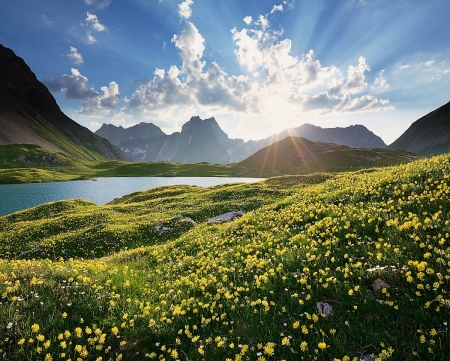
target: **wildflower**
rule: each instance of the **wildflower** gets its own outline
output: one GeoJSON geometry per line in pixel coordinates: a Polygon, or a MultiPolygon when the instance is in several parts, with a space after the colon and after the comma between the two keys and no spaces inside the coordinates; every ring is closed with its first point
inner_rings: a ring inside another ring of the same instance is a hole
{"type": "Polygon", "coordinates": [[[319,342],[318,345],[319,349],[325,349],[327,346],[325,342],[319,342]]]}
{"type": "Polygon", "coordinates": [[[304,352],[308,349],[308,345],[307,342],[303,341],[300,346],[301,350],[304,352]]]}
{"type": "Polygon", "coordinates": [[[34,323],[31,327],[31,330],[33,333],[37,333],[38,332],[40,327],[39,326],[39,325],[35,323],[35,325],[34,323]]]}

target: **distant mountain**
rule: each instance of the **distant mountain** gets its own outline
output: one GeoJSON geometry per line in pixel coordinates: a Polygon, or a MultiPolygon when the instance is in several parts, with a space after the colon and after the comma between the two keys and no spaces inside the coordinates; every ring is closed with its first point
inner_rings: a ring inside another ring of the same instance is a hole
{"type": "Polygon", "coordinates": [[[254,142],[254,146],[257,150],[288,137],[301,137],[314,142],[323,142],[343,145],[354,148],[386,148],[386,145],[382,139],[362,125],[352,125],[347,127],[325,128],[306,123],[298,127],[286,129],[280,133],[271,136],[265,139],[256,141],[249,141],[254,142]]]}
{"type": "Polygon", "coordinates": [[[129,159],[120,150],[105,139],[96,135],[86,128],[80,125],[65,115],[61,110],[53,97],[46,87],[36,77],[27,64],[10,49],[0,45],[0,144],[35,144],[51,151],[64,152],[78,156],[82,159],[91,160],[100,159],[123,160],[129,159]]]}
{"type": "Polygon", "coordinates": [[[425,156],[435,155],[445,153],[450,151],[450,102],[449,102],[414,122],[398,139],[388,146],[389,149],[401,149],[425,156]]]}
{"type": "Polygon", "coordinates": [[[300,127],[289,129],[262,140],[244,142],[242,139],[230,139],[226,133],[222,130],[214,118],[203,120],[197,116],[191,118],[189,122],[183,125],[181,132],[177,132],[170,135],[165,134],[160,128],[150,123],[141,123],[126,129],[109,124],[105,124],[95,133],[105,138],[125,152],[129,157],[136,161],[169,161],[183,163],[205,162],[226,164],[243,160],[262,148],[290,136],[300,136],[310,140],[346,145],[352,147],[379,148],[385,148],[386,144],[377,136],[362,125],[356,125],[343,128],[323,128],[309,124],[304,124],[300,127]]]}
{"type": "Polygon", "coordinates": [[[150,123],[141,123],[126,129],[109,124],[104,124],[95,134],[104,137],[120,148],[126,154],[135,161],[168,161],[182,163],[195,163],[202,162],[227,164],[243,159],[249,154],[246,150],[244,141],[240,139],[229,139],[227,135],[220,127],[214,118],[202,120],[196,115],[183,125],[181,132],[176,132],[170,135],[165,134],[160,128],[150,123]]]}
{"type": "Polygon", "coordinates": [[[233,165],[236,168],[242,170],[241,174],[245,175],[247,173],[254,174],[255,171],[259,171],[259,176],[271,176],[279,174],[306,174],[316,172],[329,172],[354,170],[364,168],[392,165],[410,161],[418,157],[411,153],[404,151],[398,151],[376,148],[351,148],[346,146],[329,143],[319,142],[313,142],[304,138],[296,137],[287,137],[260,150],[246,159],[233,165]]]}

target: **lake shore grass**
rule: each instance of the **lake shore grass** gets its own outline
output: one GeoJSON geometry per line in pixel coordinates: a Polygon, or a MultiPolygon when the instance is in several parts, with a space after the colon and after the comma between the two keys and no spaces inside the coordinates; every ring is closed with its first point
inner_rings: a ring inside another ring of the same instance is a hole
{"type": "Polygon", "coordinates": [[[224,185],[210,188],[192,187],[164,187],[132,194],[102,206],[79,200],[52,203],[0,218],[0,296],[0,357],[17,360],[235,360],[368,360],[447,360],[450,341],[448,332],[450,275],[450,158],[445,155],[398,166],[357,172],[271,178],[256,184],[224,185]],[[243,210],[245,215],[231,222],[215,224],[207,222],[210,217],[233,210],[243,210]]]}

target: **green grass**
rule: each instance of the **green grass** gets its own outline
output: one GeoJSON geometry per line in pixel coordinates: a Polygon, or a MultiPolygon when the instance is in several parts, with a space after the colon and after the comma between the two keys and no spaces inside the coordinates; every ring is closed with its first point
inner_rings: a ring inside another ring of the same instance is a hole
{"type": "Polygon", "coordinates": [[[279,177],[256,184],[226,185],[205,189],[198,187],[163,187],[126,196],[102,207],[83,201],[55,202],[0,218],[2,258],[0,262],[0,355],[10,360],[119,360],[312,360],[358,360],[358,355],[371,355],[377,360],[447,360],[450,341],[448,330],[450,299],[450,220],[450,156],[446,155],[394,167],[348,173],[279,177]],[[225,224],[206,224],[207,218],[231,210],[245,210],[243,218],[225,224]],[[329,318],[317,315],[316,302],[327,302],[334,307],[329,318]],[[159,224],[170,227],[172,231],[160,236],[154,231],[159,224]],[[174,217],[177,213],[194,218],[196,226],[174,217]],[[375,281],[382,282],[382,288],[374,290],[375,281]]]}
{"type": "Polygon", "coordinates": [[[277,154],[267,155],[261,151],[241,162],[227,165],[203,163],[189,164],[183,164],[167,162],[141,162],[137,163],[120,161],[87,161],[64,153],[50,152],[38,146],[21,144],[17,145],[0,145],[0,184],[63,181],[101,177],[153,176],[162,177],[166,176],[213,177],[272,177],[277,175],[296,174],[309,174],[319,172],[332,172],[355,171],[376,167],[394,165],[411,161],[415,159],[411,154],[403,151],[392,151],[380,149],[353,149],[342,146],[326,144],[325,152],[321,143],[307,142],[314,145],[314,152],[319,149],[312,160],[301,162],[288,156],[291,152],[292,145],[289,140],[280,142],[277,154]]]}

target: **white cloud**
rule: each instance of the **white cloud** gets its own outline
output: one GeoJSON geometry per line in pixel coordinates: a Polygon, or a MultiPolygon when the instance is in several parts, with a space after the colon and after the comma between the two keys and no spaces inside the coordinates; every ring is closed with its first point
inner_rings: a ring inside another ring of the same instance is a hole
{"type": "Polygon", "coordinates": [[[104,9],[110,5],[112,1],[113,0],[100,0],[102,1],[96,0],[84,0],[85,5],[94,6],[96,5],[98,9],[104,9]]]}
{"type": "MultiPolygon", "coordinates": [[[[357,65],[349,65],[345,77],[342,71],[331,64],[324,64],[316,58],[313,49],[300,56],[292,55],[292,40],[283,37],[283,30],[274,31],[270,27],[270,13],[253,22],[251,17],[244,18],[247,28],[230,30],[235,47],[235,56],[242,69],[241,75],[231,75],[217,62],[207,63],[204,56],[206,46],[204,38],[192,22],[186,21],[181,33],[173,35],[171,42],[179,51],[181,65],[153,69],[153,76],[151,80],[144,79],[135,82],[136,89],[132,95],[125,98],[123,107],[113,117],[115,124],[129,125],[144,120],[161,123],[182,124],[190,114],[203,114],[209,116],[224,114],[231,119],[245,119],[250,122],[244,127],[262,128],[305,118],[307,113],[314,117],[323,114],[339,119],[345,114],[393,109],[388,99],[380,99],[369,93],[383,86],[388,87],[383,70],[377,75],[370,88],[367,73],[371,70],[364,56],[360,56],[357,65]]],[[[102,95],[87,84],[88,80],[76,70],[71,74],[45,81],[51,91],[64,91],[67,98],[81,100],[80,113],[90,115],[113,114],[113,109],[121,102],[117,83],[111,82],[108,87],[101,87],[102,95]]],[[[289,7],[283,1],[283,9],[289,7]]],[[[188,1],[188,7],[193,3],[188,1]]]]}
{"type": "Polygon", "coordinates": [[[85,40],[86,43],[91,45],[95,43],[97,40],[92,36],[91,32],[87,32],[85,40]]]}
{"type": "Polygon", "coordinates": [[[43,79],[42,81],[48,88],[52,92],[63,92],[66,98],[70,100],[81,100],[81,108],[76,112],[79,114],[94,116],[109,116],[114,115],[114,110],[119,104],[121,100],[121,96],[117,82],[110,82],[108,86],[101,86],[102,95],[93,88],[88,85],[88,78],[84,76],[76,69],[72,67],[71,74],[65,74],[61,77],[53,75],[53,79],[43,79]]]}
{"type": "Polygon", "coordinates": [[[377,89],[389,88],[389,84],[388,84],[386,79],[384,76],[385,69],[384,69],[380,71],[375,79],[373,84],[370,88],[374,90],[377,89]]]}
{"type": "Polygon", "coordinates": [[[184,29],[180,35],[174,35],[172,41],[179,50],[182,63],[181,70],[173,64],[167,72],[163,69],[156,69],[152,80],[145,83],[141,83],[133,95],[126,100],[126,104],[122,111],[127,114],[133,113],[137,111],[143,113],[182,108],[186,109],[202,107],[218,107],[235,111],[244,111],[248,108],[257,106],[252,98],[254,97],[252,89],[257,85],[246,76],[229,76],[217,63],[213,62],[205,69],[206,62],[202,60],[205,44],[205,40],[191,22],[187,22],[184,29]]]}
{"type": "Polygon", "coordinates": [[[181,18],[189,19],[190,18],[192,14],[192,10],[191,7],[193,4],[193,0],[187,0],[178,5],[179,9],[179,14],[181,18]]]}
{"type": "Polygon", "coordinates": [[[252,23],[253,19],[251,16],[247,16],[242,20],[248,25],[250,25],[252,23]]]}
{"type": "Polygon", "coordinates": [[[261,26],[263,30],[266,30],[270,25],[270,23],[267,16],[261,15],[259,15],[259,17],[256,23],[257,25],[261,26]]]}
{"type": "Polygon", "coordinates": [[[86,22],[90,25],[93,30],[100,32],[107,30],[107,29],[104,25],[100,23],[98,17],[94,14],[89,13],[91,12],[87,12],[86,22]]]}
{"type": "Polygon", "coordinates": [[[272,14],[278,11],[281,12],[283,11],[283,5],[279,4],[281,5],[274,5],[270,13],[271,14],[272,14]]]}
{"type": "Polygon", "coordinates": [[[75,64],[79,65],[83,64],[84,60],[82,56],[78,51],[77,48],[71,46],[70,48],[70,52],[67,56],[74,61],[75,64]]]}
{"type": "Polygon", "coordinates": [[[364,90],[367,86],[366,77],[365,72],[370,71],[370,67],[368,66],[364,57],[360,56],[358,60],[358,65],[354,66],[350,65],[347,71],[347,81],[342,78],[338,80],[334,80],[330,89],[330,93],[337,94],[335,93],[348,94],[346,93],[353,94],[358,93],[364,90]]]}

